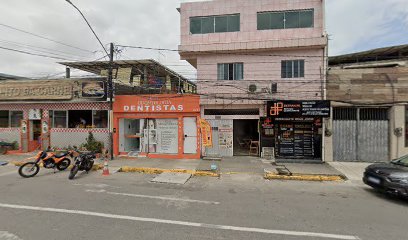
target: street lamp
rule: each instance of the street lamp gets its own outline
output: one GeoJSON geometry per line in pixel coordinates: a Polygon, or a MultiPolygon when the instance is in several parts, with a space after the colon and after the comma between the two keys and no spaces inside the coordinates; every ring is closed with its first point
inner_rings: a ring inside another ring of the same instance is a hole
{"type": "Polygon", "coordinates": [[[112,75],[113,55],[113,51],[114,47],[113,43],[110,43],[110,50],[109,54],[108,52],[97,35],[88,21],[84,15],[77,6],[76,6],[69,0],[64,0],[67,2],[75,8],[80,14],[83,18],[94,35],[104,50],[107,55],[109,56],[108,75],[108,94],[110,106],[110,112],[109,117],[111,121],[110,122],[110,129],[109,133],[110,141],[110,150],[109,148],[110,156],[110,160],[113,160],[113,131],[112,127],[113,119],[113,88],[112,75]]]}

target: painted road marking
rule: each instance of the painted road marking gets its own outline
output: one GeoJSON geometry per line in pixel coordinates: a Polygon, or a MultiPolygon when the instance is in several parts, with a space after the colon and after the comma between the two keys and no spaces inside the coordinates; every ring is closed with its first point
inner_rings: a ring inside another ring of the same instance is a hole
{"type": "Polygon", "coordinates": [[[235,231],[244,232],[259,233],[277,235],[297,236],[302,237],[315,237],[331,239],[356,240],[360,240],[360,238],[356,236],[346,235],[329,234],[325,233],[307,232],[290,231],[256,228],[242,227],[223,225],[209,224],[193,222],[179,221],[162,219],[138,217],[122,215],[110,214],[105,213],[75,210],[52,208],[47,208],[41,207],[20,205],[8,204],[0,203],[0,208],[20,209],[45,212],[60,213],[72,214],[90,216],[101,217],[105,218],[127,220],[132,221],[145,222],[166,224],[186,226],[193,227],[214,229],[235,231]]]}
{"type": "Polygon", "coordinates": [[[0,177],[5,176],[12,175],[13,174],[17,174],[17,171],[14,170],[14,171],[3,173],[0,174],[0,177]]]}
{"type": "Polygon", "coordinates": [[[22,240],[22,239],[15,235],[8,232],[2,231],[0,231],[0,240],[22,240]]]}
{"type": "Polygon", "coordinates": [[[103,190],[91,190],[89,189],[85,191],[87,192],[98,193],[105,193],[113,195],[118,195],[132,197],[142,198],[157,199],[169,201],[178,201],[194,203],[209,204],[219,205],[220,203],[221,202],[208,201],[198,200],[179,198],[166,197],[160,196],[144,195],[136,194],[124,193],[112,192],[108,192],[102,189],[103,190]]]}

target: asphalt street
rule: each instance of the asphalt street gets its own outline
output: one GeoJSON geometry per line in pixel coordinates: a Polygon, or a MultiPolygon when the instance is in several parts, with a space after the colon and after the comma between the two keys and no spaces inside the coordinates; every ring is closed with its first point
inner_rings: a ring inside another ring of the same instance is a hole
{"type": "Polygon", "coordinates": [[[101,172],[81,173],[72,181],[68,180],[68,172],[58,172],[42,169],[36,177],[29,179],[22,179],[17,173],[17,168],[13,166],[2,166],[0,170],[0,239],[28,240],[57,239],[204,239],[281,239],[289,240],[312,239],[361,239],[380,240],[407,239],[408,201],[383,196],[358,181],[348,182],[296,182],[263,180],[260,175],[225,175],[220,178],[200,177],[191,178],[185,185],[160,184],[150,182],[154,175],[127,173],[116,173],[109,176],[102,176],[101,172]]]}

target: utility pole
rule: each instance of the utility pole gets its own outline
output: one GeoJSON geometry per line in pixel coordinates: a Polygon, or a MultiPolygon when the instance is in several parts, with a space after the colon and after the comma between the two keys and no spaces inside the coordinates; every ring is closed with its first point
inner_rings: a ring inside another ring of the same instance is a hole
{"type": "Polygon", "coordinates": [[[109,63],[108,66],[108,93],[110,109],[109,115],[110,119],[110,129],[109,133],[110,141],[110,150],[109,148],[110,156],[110,160],[113,160],[114,157],[113,152],[113,99],[114,95],[112,70],[113,66],[114,50],[114,44],[110,43],[109,63]]]}

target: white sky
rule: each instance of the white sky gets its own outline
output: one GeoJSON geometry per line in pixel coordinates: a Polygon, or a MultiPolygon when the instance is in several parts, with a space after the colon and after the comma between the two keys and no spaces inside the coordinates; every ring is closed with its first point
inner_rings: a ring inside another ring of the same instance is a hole
{"type": "MultiPolygon", "coordinates": [[[[12,48],[24,51],[35,52],[49,55],[46,51],[60,54],[62,58],[73,60],[91,61],[103,56],[101,47],[77,11],[64,0],[3,0],[0,4],[0,24],[5,24],[91,51],[87,52],[68,47],[26,34],[15,31],[0,25],[0,47],[12,48]],[[31,46],[48,49],[36,49],[31,46]]],[[[127,45],[176,49],[179,43],[179,14],[176,10],[182,0],[72,0],[82,11],[90,22],[104,44],[111,42],[118,44],[127,45]]],[[[330,35],[330,55],[336,55],[379,47],[402,44],[408,44],[408,0],[327,0],[326,12],[327,24],[327,30],[330,35]]],[[[0,73],[31,77],[44,77],[65,71],[63,66],[55,63],[59,60],[27,55],[0,49],[0,73]]],[[[185,61],[179,61],[179,54],[164,51],[138,50],[124,49],[118,59],[135,59],[152,58],[164,63],[174,70],[188,77],[193,77],[195,72],[185,61]]],[[[83,73],[73,72],[73,75],[83,73]]]]}

